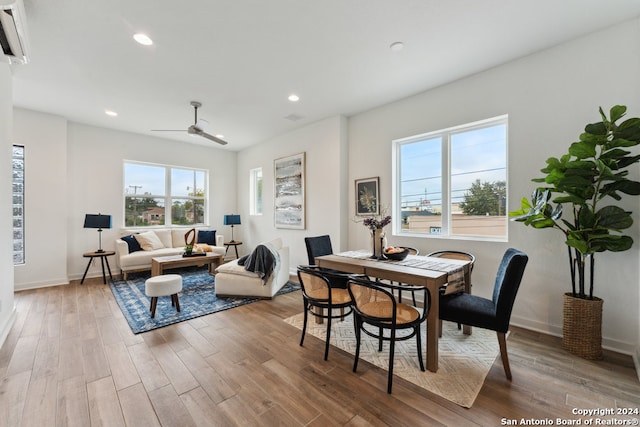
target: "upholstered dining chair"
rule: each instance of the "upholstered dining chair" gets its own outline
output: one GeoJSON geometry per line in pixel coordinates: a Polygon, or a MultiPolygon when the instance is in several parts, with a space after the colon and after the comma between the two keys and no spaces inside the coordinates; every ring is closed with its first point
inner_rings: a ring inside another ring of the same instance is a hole
{"type": "Polygon", "coordinates": [[[384,341],[389,341],[389,359],[387,393],[391,394],[392,388],[395,342],[416,337],[419,366],[421,370],[425,371],[422,353],[421,334],[420,335],[421,324],[425,322],[431,305],[431,295],[425,286],[396,285],[372,281],[365,278],[352,276],[348,283],[348,290],[353,302],[354,321],[356,336],[356,350],[354,359],[353,372],[356,372],[359,358],[362,332],[377,339],[379,343],[378,351],[382,351],[384,341]],[[398,302],[392,292],[398,288],[409,289],[413,291],[423,293],[424,308],[420,310],[413,306],[398,302]],[[408,329],[412,330],[409,332],[397,332],[408,329]]]}
{"type": "MultiPolygon", "coordinates": [[[[325,347],[324,360],[328,358],[332,319],[338,318],[342,318],[352,312],[351,306],[352,301],[347,289],[341,288],[335,288],[331,286],[330,277],[334,276],[339,273],[333,273],[322,270],[315,266],[298,266],[297,273],[302,292],[304,307],[304,313],[302,333],[300,342],[300,346],[303,346],[309,313],[318,318],[327,319],[327,327],[325,347]],[[334,309],[340,309],[340,314],[334,314],[334,309]]],[[[348,276],[345,272],[343,280],[348,282],[348,276]]]]}
{"type": "MultiPolygon", "coordinates": [[[[309,237],[304,238],[307,251],[309,265],[311,266],[315,265],[315,258],[320,256],[333,254],[331,240],[329,235],[319,235],[321,236],[309,237]]],[[[327,269],[322,268],[322,271],[336,274],[327,276],[331,282],[331,286],[346,289],[347,277],[340,272],[335,270],[327,269]]]]}
{"type": "Polygon", "coordinates": [[[514,302],[528,261],[528,255],[516,249],[509,248],[504,254],[498,269],[493,290],[493,295],[491,299],[465,293],[450,296],[446,298],[441,298],[439,302],[439,319],[495,331],[499,342],[501,356],[506,376],[510,381],[512,377],[508,359],[506,343],[506,333],[509,329],[510,319],[514,302]]]}
{"type": "Polygon", "coordinates": [[[322,236],[308,237],[304,238],[307,251],[309,265],[315,265],[315,258],[319,256],[328,255],[333,254],[332,243],[329,235],[320,235],[322,236]]]}

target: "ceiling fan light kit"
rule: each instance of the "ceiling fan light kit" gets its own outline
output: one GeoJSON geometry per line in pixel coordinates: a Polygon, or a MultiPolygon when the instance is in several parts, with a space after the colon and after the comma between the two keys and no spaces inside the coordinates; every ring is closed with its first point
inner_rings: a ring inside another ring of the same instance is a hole
{"type": "MultiPolygon", "coordinates": [[[[213,141],[222,145],[227,145],[226,141],[216,136],[207,133],[203,130],[208,126],[209,122],[203,119],[198,120],[198,109],[203,105],[197,101],[191,101],[191,105],[194,109],[194,124],[188,127],[185,131],[190,135],[195,136],[199,136],[209,140],[213,141]]],[[[174,131],[185,132],[182,130],[165,130],[155,129],[151,131],[174,131]]]]}

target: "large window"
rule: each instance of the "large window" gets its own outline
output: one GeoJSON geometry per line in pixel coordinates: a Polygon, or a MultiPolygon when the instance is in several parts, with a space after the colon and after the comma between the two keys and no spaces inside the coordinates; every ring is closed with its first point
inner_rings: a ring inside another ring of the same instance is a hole
{"type": "Polygon", "coordinates": [[[124,187],[125,227],[135,227],[175,225],[193,225],[205,223],[207,204],[207,191],[208,173],[204,170],[181,168],[162,165],[128,162],[124,162],[124,187]]]}
{"type": "Polygon", "coordinates": [[[451,237],[506,240],[508,219],[506,210],[507,182],[507,115],[491,119],[393,141],[394,155],[394,218],[400,218],[394,225],[394,233],[399,234],[430,237],[451,237]]]}
{"type": "Polygon", "coordinates": [[[256,168],[250,170],[250,215],[262,215],[262,168],[256,168]]]}
{"type": "Polygon", "coordinates": [[[13,145],[12,166],[12,186],[13,234],[13,261],[14,265],[25,264],[24,236],[24,182],[25,184],[24,167],[25,162],[24,155],[24,146],[13,145]]]}

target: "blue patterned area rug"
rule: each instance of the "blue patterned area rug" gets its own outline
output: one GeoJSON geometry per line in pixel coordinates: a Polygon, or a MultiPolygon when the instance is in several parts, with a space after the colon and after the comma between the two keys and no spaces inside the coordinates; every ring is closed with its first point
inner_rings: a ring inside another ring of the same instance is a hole
{"type": "MultiPolygon", "coordinates": [[[[115,280],[110,283],[110,287],[118,304],[134,334],[140,333],[216,312],[259,301],[259,298],[243,298],[239,297],[219,298],[215,295],[215,277],[209,274],[207,269],[195,267],[171,270],[171,273],[180,274],[183,278],[183,290],[179,294],[179,301],[181,310],[179,314],[172,305],[170,297],[159,297],[157,305],[155,318],[151,319],[150,310],[150,297],[145,296],[145,280],[150,277],[150,272],[138,273],[130,273],[128,280],[115,280]]],[[[301,289],[298,284],[288,282],[278,293],[278,295],[301,289]]]]}

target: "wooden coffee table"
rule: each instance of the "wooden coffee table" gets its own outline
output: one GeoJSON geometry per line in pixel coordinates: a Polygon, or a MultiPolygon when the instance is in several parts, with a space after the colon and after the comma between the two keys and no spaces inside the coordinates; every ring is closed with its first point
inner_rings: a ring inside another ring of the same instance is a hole
{"type": "Polygon", "coordinates": [[[222,264],[222,256],[217,254],[207,253],[206,256],[183,257],[182,255],[176,255],[152,258],[152,264],[151,275],[154,276],[163,275],[164,270],[183,267],[193,266],[208,265],[209,273],[212,275],[217,267],[222,264]]]}

